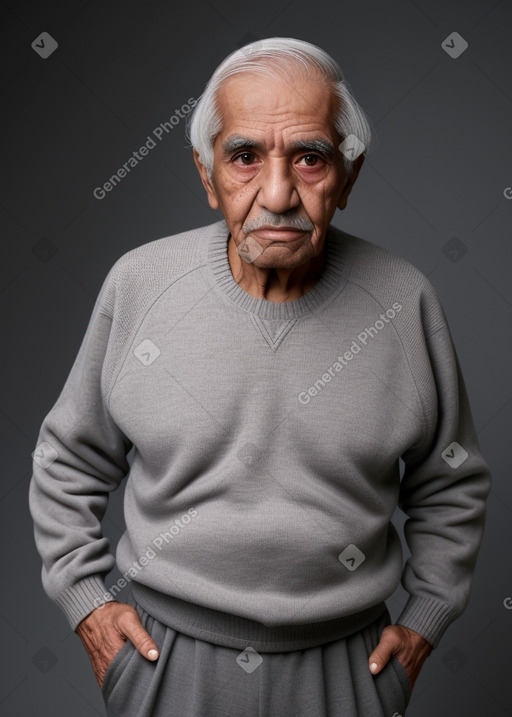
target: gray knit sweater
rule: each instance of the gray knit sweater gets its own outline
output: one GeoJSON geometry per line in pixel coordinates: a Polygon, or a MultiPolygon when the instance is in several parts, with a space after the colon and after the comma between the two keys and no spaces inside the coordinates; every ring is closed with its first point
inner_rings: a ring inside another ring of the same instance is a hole
{"type": "Polygon", "coordinates": [[[63,608],[73,628],[98,605],[114,598],[127,583],[150,614],[189,634],[221,644],[272,651],[299,649],[345,635],[373,621],[401,580],[410,597],[397,623],[414,629],[436,646],[447,626],[466,606],[483,527],[490,476],[480,453],[460,370],[442,309],[428,280],[407,262],[374,245],[330,226],[326,240],[326,259],[322,275],[311,291],[294,301],[279,303],[252,297],[233,280],[227,257],[228,226],[223,222],[150,242],[121,255],[105,278],[77,357],[58,400],[43,421],[34,454],[30,499],[37,545],[42,557],[44,590],[63,608]],[[117,547],[117,564],[123,577],[111,586],[105,579],[115,562],[100,526],[110,493],[126,478],[125,531],[117,547]],[[401,541],[390,520],[398,503],[408,516],[404,534],[412,557],[403,565],[401,541]]]}

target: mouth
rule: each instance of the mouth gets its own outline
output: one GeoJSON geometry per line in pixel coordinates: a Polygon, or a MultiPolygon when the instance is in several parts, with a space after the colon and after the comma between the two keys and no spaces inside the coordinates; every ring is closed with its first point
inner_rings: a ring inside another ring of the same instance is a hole
{"type": "Polygon", "coordinates": [[[251,235],[259,239],[265,240],[269,240],[273,242],[291,242],[302,237],[307,233],[310,233],[302,230],[290,227],[282,227],[278,228],[269,226],[263,226],[256,230],[250,232],[251,235]]]}

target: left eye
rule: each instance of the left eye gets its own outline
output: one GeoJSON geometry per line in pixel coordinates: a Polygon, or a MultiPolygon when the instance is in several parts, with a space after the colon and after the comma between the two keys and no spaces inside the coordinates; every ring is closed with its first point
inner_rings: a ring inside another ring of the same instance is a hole
{"type": "Polygon", "coordinates": [[[243,165],[248,166],[254,163],[255,157],[253,153],[249,152],[242,152],[234,157],[232,161],[240,163],[243,165]]]}
{"type": "Polygon", "coordinates": [[[317,165],[318,163],[323,161],[322,158],[317,155],[313,154],[309,154],[303,156],[300,161],[305,163],[306,166],[313,167],[317,165]]]}

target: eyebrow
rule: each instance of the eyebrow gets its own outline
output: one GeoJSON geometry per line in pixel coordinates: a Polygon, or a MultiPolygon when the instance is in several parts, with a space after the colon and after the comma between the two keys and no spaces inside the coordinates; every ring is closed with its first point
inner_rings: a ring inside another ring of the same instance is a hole
{"type": "Polygon", "coordinates": [[[241,149],[252,149],[254,148],[262,150],[263,148],[262,144],[256,140],[244,137],[237,134],[230,135],[223,143],[222,148],[223,156],[226,158],[234,152],[241,149]]]}
{"type": "Polygon", "coordinates": [[[329,141],[323,138],[315,138],[310,140],[297,140],[292,146],[297,149],[302,149],[311,151],[315,151],[329,157],[334,157],[335,151],[334,145],[329,141]]]}
{"type": "MultiPolygon", "coordinates": [[[[223,156],[227,158],[234,152],[241,149],[249,150],[254,149],[264,150],[263,144],[257,140],[236,134],[234,134],[225,139],[222,145],[223,156]]],[[[290,145],[293,150],[304,150],[317,152],[327,157],[334,157],[335,151],[334,145],[327,139],[320,137],[304,140],[297,140],[290,145]]]]}

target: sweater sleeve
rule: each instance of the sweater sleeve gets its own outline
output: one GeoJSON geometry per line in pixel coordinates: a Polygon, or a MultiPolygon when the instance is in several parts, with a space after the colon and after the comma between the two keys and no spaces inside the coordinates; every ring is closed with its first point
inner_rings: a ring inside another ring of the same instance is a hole
{"type": "Polygon", "coordinates": [[[441,326],[427,336],[426,341],[435,390],[432,402],[436,409],[427,412],[431,417],[422,446],[404,454],[405,470],[401,485],[400,506],[408,517],[404,526],[404,535],[411,554],[404,568],[402,583],[411,596],[396,623],[419,632],[435,648],[449,624],[461,614],[467,605],[473,575],[484,526],[485,502],[490,489],[490,474],[480,452],[462,375],[447,324],[443,319],[441,326]]]}
{"type": "Polygon", "coordinates": [[[73,630],[94,609],[110,599],[103,582],[106,574],[113,568],[115,561],[109,550],[109,540],[102,535],[101,522],[107,507],[109,492],[117,488],[129,469],[127,457],[131,444],[115,423],[106,404],[102,377],[111,333],[115,284],[113,267],[104,281],[79,350],[66,382],[56,402],[42,423],[33,456],[29,501],[34,527],[36,545],[43,561],[42,580],[45,591],[63,610],[73,630]]]}

